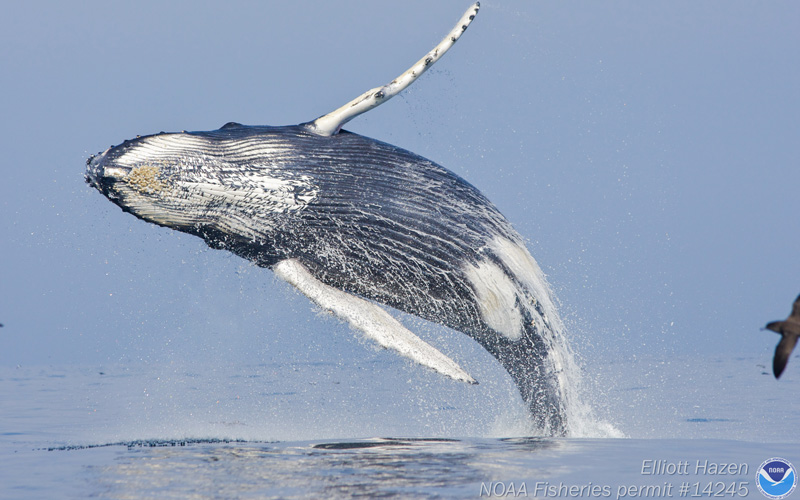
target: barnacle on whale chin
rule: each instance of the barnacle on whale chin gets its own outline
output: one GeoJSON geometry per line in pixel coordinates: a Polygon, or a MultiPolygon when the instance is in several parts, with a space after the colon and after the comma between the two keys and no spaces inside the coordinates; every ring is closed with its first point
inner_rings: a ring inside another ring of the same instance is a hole
{"type": "Polygon", "coordinates": [[[141,193],[152,194],[158,193],[166,188],[166,184],[159,178],[161,173],[159,167],[151,165],[144,165],[132,169],[125,178],[124,181],[137,191],[141,193]]]}

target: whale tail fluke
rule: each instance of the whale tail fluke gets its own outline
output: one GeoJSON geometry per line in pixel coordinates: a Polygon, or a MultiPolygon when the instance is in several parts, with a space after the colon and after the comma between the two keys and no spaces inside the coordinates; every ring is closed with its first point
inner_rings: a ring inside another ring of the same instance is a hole
{"type": "Polygon", "coordinates": [[[768,323],[765,328],[780,334],[782,337],[776,348],[775,354],[773,360],[773,372],[776,379],[781,376],[796,345],[800,336],[800,296],[798,296],[793,305],[792,311],[788,318],[784,321],[776,321],[768,323]]]}

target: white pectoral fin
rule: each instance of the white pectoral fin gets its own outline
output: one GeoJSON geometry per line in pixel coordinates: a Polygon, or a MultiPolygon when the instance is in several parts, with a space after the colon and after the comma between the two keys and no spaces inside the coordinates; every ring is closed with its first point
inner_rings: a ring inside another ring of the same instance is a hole
{"type": "Polygon", "coordinates": [[[441,42],[410,68],[394,80],[386,85],[369,90],[343,106],[304,125],[312,132],[322,136],[330,136],[338,133],[342,126],[355,117],[385,102],[406,88],[428,69],[452,47],[473,20],[481,5],[476,1],[462,16],[457,24],[441,42]]]}
{"type": "Polygon", "coordinates": [[[383,347],[397,351],[398,353],[453,379],[470,383],[478,383],[451,359],[415,335],[378,305],[327,285],[318,280],[298,260],[288,259],[279,262],[274,268],[276,275],[294,286],[321,308],[331,311],[383,347]]]}

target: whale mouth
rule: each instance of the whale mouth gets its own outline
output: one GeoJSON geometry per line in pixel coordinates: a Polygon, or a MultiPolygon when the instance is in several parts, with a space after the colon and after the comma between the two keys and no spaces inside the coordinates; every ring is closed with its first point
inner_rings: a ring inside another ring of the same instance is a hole
{"type": "Polygon", "coordinates": [[[89,157],[86,163],[87,167],[84,176],[85,182],[99,191],[105,196],[109,198],[115,197],[115,192],[114,187],[115,183],[125,178],[132,169],[115,165],[108,161],[108,154],[112,147],[105,151],[89,157]]]}

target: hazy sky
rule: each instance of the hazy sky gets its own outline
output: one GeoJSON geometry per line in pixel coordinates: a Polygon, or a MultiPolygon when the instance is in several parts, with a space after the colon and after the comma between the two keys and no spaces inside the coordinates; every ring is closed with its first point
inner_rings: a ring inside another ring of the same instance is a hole
{"type": "MultiPolygon", "coordinates": [[[[585,356],[700,353],[761,353],[768,362],[778,336],[759,330],[767,321],[785,317],[800,288],[800,164],[800,4],[793,2],[483,2],[478,18],[450,53],[400,97],[349,123],[347,129],[409,149],[448,167],[486,193],[526,239],[559,298],[577,351],[585,356]]],[[[347,328],[315,314],[312,307],[266,271],[226,253],[207,249],[199,239],[147,224],[124,213],[82,182],[86,157],[140,133],[216,129],[227,121],[275,125],[308,121],[337,107],[371,87],[390,81],[439,41],[468,6],[468,1],[340,2],[97,2],[10,2],[0,18],[0,98],[3,159],[0,192],[0,364],[103,363],[193,349],[223,350],[235,360],[336,348],[329,337],[347,328]]]]}

